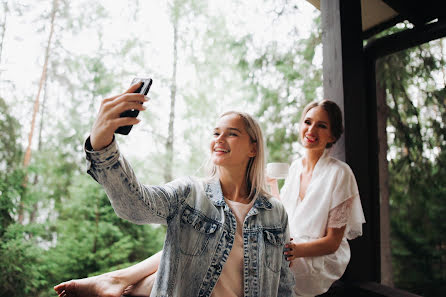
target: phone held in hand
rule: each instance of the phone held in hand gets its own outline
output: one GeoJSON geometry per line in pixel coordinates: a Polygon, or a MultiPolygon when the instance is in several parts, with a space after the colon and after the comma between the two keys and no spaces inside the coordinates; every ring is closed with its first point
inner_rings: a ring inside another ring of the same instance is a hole
{"type": "MultiPolygon", "coordinates": [[[[147,95],[152,84],[152,79],[150,78],[134,78],[132,81],[131,85],[133,85],[137,83],[137,82],[141,82],[141,86],[133,93],[138,93],[140,94],[147,95]]],[[[121,134],[124,135],[128,135],[133,126],[134,125],[131,125],[127,126],[122,126],[117,129],[116,129],[115,133],[121,134]]],[[[139,110],[135,110],[134,109],[130,110],[127,110],[120,114],[120,117],[137,117],[139,113],[139,110]]]]}

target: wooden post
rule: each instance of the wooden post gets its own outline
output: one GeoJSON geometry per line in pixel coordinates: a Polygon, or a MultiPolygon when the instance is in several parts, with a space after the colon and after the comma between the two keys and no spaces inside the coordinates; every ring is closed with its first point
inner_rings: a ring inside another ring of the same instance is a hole
{"type": "Polygon", "coordinates": [[[377,147],[375,81],[375,61],[365,58],[363,51],[362,37],[361,10],[360,0],[321,0],[323,58],[324,97],[335,101],[342,109],[344,117],[345,134],[336,145],[333,155],[349,164],[355,174],[358,184],[363,208],[367,223],[363,227],[363,236],[350,242],[352,255],[350,263],[342,279],[346,282],[359,281],[380,281],[379,214],[378,169],[377,147]]]}
{"type": "MultiPolygon", "coordinates": [[[[390,196],[389,189],[389,173],[387,157],[388,146],[387,143],[387,132],[386,132],[389,109],[386,103],[386,90],[385,81],[380,81],[376,80],[376,87],[377,113],[377,120],[379,151],[379,174],[380,196],[380,237],[381,245],[380,249],[381,253],[381,284],[393,287],[393,275],[391,251],[390,232],[390,205],[389,200],[390,196]]],[[[379,69],[379,62],[377,62],[376,68],[379,69]]]]}

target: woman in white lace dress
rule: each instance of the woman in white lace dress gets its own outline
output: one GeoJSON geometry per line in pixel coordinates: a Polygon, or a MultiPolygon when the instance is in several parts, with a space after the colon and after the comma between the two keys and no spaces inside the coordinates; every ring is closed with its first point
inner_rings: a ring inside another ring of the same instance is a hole
{"type": "MultiPolygon", "coordinates": [[[[280,197],[288,213],[292,242],[287,245],[284,253],[289,261],[296,280],[295,292],[299,296],[313,296],[326,292],[334,281],[342,276],[350,259],[350,250],[347,240],[362,235],[362,225],[365,221],[355,178],[349,166],[345,163],[329,156],[329,149],[340,137],[343,132],[342,113],[336,103],[328,100],[313,102],[306,106],[302,114],[299,133],[305,152],[303,156],[292,163],[289,174],[280,193],[280,197]]],[[[273,179],[268,179],[273,195],[279,197],[277,181],[273,179]]]]}

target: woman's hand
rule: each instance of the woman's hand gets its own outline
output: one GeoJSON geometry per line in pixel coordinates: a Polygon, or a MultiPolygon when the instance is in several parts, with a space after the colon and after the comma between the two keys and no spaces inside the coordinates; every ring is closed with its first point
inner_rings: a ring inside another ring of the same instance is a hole
{"type": "Polygon", "coordinates": [[[287,261],[290,261],[290,265],[289,266],[291,267],[293,263],[292,261],[297,258],[302,257],[301,249],[302,249],[301,245],[291,242],[294,239],[292,238],[291,238],[289,243],[286,244],[284,248],[284,254],[287,261]]]}
{"type": "Polygon", "coordinates": [[[138,124],[141,120],[131,117],[120,117],[120,114],[125,111],[133,109],[141,111],[146,109],[142,104],[147,101],[148,101],[143,94],[132,93],[142,84],[139,82],[130,87],[125,93],[109,98],[102,100],[98,115],[93,125],[91,132],[90,140],[93,150],[98,151],[108,146],[112,142],[114,133],[117,128],[121,126],[134,125],[138,124]]]}
{"type": "MultiPolygon", "coordinates": [[[[285,244],[284,250],[284,254],[287,261],[292,261],[297,258],[302,257],[314,257],[326,255],[331,254],[336,252],[340,245],[343,237],[346,226],[339,228],[327,228],[327,233],[324,237],[310,241],[306,242],[297,243],[293,243],[293,238],[291,238],[289,243],[285,244]]],[[[290,262],[290,267],[292,266],[292,262],[290,262]]]]}
{"type": "Polygon", "coordinates": [[[267,174],[266,177],[266,181],[267,185],[271,185],[270,186],[274,184],[277,184],[277,179],[275,178],[269,177],[267,174]]]}

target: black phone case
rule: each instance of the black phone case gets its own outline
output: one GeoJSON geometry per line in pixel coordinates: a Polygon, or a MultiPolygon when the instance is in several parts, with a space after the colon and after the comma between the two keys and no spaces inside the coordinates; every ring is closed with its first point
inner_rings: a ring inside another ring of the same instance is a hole
{"type": "MultiPolygon", "coordinates": [[[[131,85],[133,85],[139,81],[142,82],[141,86],[133,93],[137,93],[147,95],[152,84],[152,79],[148,78],[134,78],[132,81],[131,85]]],[[[131,125],[127,126],[122,126],[115,130],[115,134],[116,133],[124,135],[128,135],[131,130],[133,126],[134,125],[131,125]]],[[[127,110],[120,114],[120,117],[137,117],[139,113],[139,110],[127,110]]]]}

